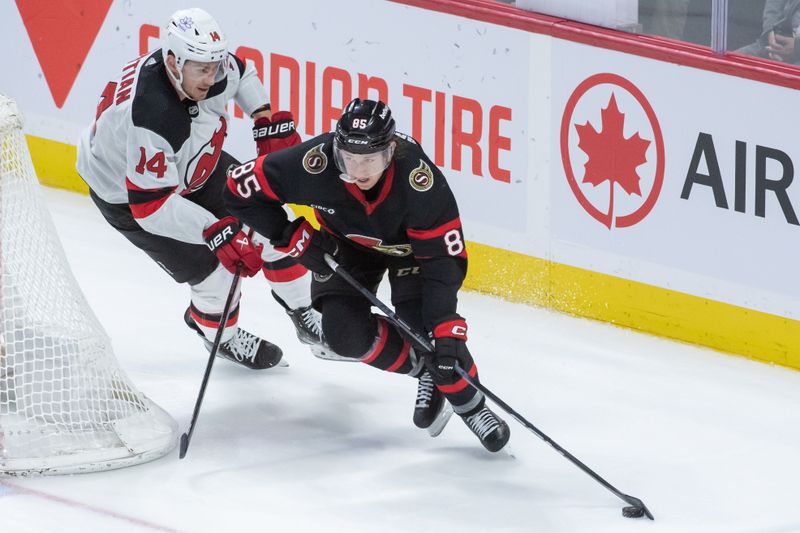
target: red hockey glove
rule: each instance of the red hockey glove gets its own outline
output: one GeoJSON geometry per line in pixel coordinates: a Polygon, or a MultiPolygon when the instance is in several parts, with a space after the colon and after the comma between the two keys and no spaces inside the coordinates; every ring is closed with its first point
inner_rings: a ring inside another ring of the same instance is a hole
{"type": "Polygon", "coordinates": [[[437,383],[452,383],[460,379],[454,368],[456,362],[464,371],[469,371],[473,364],[473,360],[466,345],[467,337],[467,325],[465,320],[455,313],[435,326],[432,334],[435,349],[428,361],[428,368],[437,383]]]}
{"type": "Polygon", "coordinates": [[[299,217],[286,226],[280,240],[270,240],[277,251],[285,253],[313,272],[329,275],[332,271],[323,258],[326,253],[334,257],[338,249],[338,245],[335,238],[326,232],[316,230],[308,223],[304,217],[299,217]]]}
{"type": "Polygon", "coordinates": [[[286,111],[278,111],[272,115],[272,119],[262,117],[255,120],[253,130],[253,137],[257,146],[257,154],[260,156],[269,154],[274,152],[301,143],[300,137],[296,131],[294,119],[291,113],[286,111]]]}
{"type": "Polygon", "coordinates": [[[235,273],[238,263],[242,264],[241,276],[250,277],[258,273],[264,264],[261,255],[263,244],[255,245],[241,229],[241,225],[237,219],[230,215],[214,223],[204,230],[202,235],[210,250],[215,253],[221,263],[228,271],[235,273]]]}

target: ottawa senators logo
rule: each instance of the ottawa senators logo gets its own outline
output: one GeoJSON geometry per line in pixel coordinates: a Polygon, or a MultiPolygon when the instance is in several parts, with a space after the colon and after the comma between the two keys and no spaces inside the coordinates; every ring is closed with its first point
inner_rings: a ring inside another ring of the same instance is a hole
{"type": "Polygon", "coordinates": [[[304,169],[311,174],[319,174],[325,170],[328,163],[328,159],[326,155],[322,150],[324,143],[322,143],[309,150],[304,156],[302,161],[304,169]]]}
{"type": "Polygon", "coordinates": [[[414,189],[420,192],[424,192],[430,189],[433,185],[433,174],[431,169],[424,161],[420,160],[420,165],[411,171],[409,175],[409,182],[414,189]]]}
{"type": "Polygon", "coordinates": [[[356,243],[362,246],[373,249],[382,253],[395,257],[402,257],[410,255],[412,252],[411,244],[389,245],[383,245],[382,240],[371,237],[354,234],[347,234],[346,237],[356,243]]]}

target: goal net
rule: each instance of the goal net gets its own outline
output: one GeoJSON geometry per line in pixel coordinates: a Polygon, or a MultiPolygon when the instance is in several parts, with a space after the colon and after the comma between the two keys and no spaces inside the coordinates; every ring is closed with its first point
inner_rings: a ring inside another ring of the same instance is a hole
{"type": "Polygon", "coordinates": [[[0,94],[0,475],[23,475],[84,472],[118,468],[158,458],[169,452],[177,442],[177,425],[169,415],[136,389],[117,363],[108,336],[93,313],[72,274],[48,212],[31,162],[15,102],[0,94]]]}

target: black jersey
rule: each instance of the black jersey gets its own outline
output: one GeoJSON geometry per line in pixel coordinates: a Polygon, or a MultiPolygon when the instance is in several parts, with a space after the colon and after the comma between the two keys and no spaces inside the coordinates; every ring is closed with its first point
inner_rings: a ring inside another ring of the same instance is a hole
{"type": "Polygon", "coordinates": [[[412,256],[419,262],[423,279],[423,318],[428,328],[456,313],[457,294],[466,273],[467,253],[456,201],[444,176],[413,139],[399,134],[396,139],[397,147],[392,161],[379,182],[370,191],[362,191],[355,185],[342,180],[332,154],[333,133],[327,133],[300,144],[244,164],[233,171],[229,177],[225,200],[231,212],[258,232],[272,239],[280,239],[289,219],[280,205],[290,203],[312,207],[322,228],[336,236],[373,253],[394,257],[412,256]]]}

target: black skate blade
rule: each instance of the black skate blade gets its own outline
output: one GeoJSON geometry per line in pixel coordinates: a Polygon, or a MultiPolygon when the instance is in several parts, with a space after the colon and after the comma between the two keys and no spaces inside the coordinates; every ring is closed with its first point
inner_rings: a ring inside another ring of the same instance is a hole
{"type": "Polygon", "coordinates": [[[332,361],[358,362],[358,359],[350,358],[338,355],[327,347],[317,344],[310,344],[309,348],[312,354],[316,357],[320,359],[332,361]]]}
{"type": "Polygon", "coordinates": [[[444,407],[440,410],[432,423],[426,430],[431,437],[436,437],[441,434],[453,413],[453,410],[449,402],[443,399],[444,407]]]}

